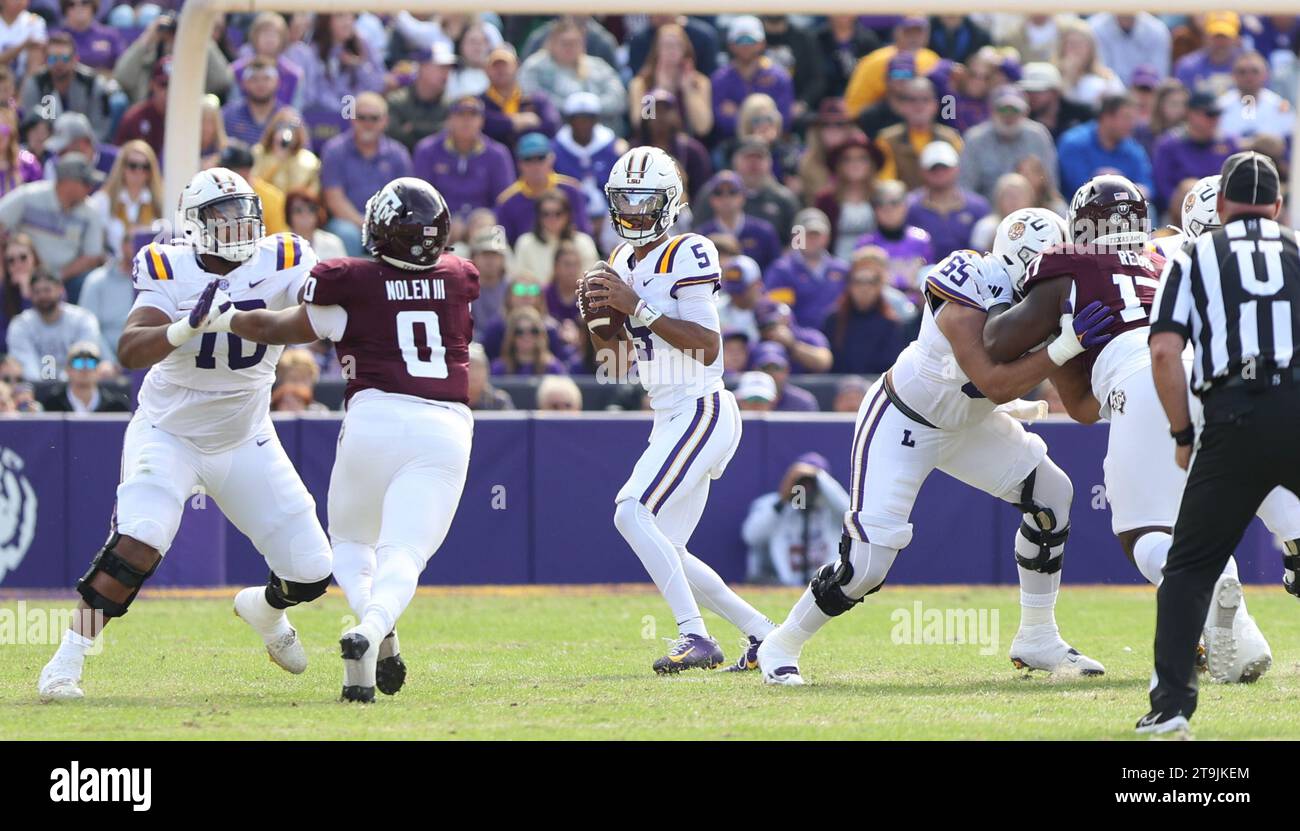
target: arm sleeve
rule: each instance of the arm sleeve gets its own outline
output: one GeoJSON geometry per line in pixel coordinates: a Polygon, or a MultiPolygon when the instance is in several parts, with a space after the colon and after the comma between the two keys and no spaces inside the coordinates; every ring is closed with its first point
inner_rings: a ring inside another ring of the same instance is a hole
{"type": "Polygon", "coordinates": [[[1191,336],[1190,324],[1193,304],[1191,289],[1192,260],[1189,254],[1195,243],[1190,243],[1167,261],[1152,307],[1150,319],[1150,333],[1173,332],[1181,334],[1185,339],[1191,336]]]}
{"type": "Polygon", "coordinates": [[[346,330],[348,317],[345,309],[338,305],[317,305],[310,302],[304,305],[313,329],[320,338],[335,342],[341,340],[346,330]]]}
{"type": "Polygon", "coordinates": [[[704,287],[693,286],[678,293],[678,307],[680,314],[680,319],[695,323],[714,332],[721,332],[721,325],[717,307],[713,300],[713,289],[704,287]]]}

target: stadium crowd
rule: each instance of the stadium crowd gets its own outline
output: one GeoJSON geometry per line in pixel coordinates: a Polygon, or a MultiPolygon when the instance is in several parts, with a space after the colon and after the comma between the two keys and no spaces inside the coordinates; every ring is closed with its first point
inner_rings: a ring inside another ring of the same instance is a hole
{"type": "MultiPolygon", "coordinates": [[[[630,146],[654,145],[674,154],[684,172],[690,203],[674,231],[708,234],[723,256],[720,303],[726,369],[748,409],[818,410],[799,376],[841,375],[827,399],[836,410],[855,411],[869,377],[887,368],[919,327],[919,284],[927,267],[957,248],[988,249],[999,218],[1028,205],[1064,212],[1072,190],[1098,172],[1119,171],[1141,185],[1164,220],[1177,225],[1186,188],[1238,149],[1253,148],[1275,159],[1285,182],[1297,76],[1300,16],[1246,16],[1225,10],[1192,17],[1144,14],[915,16],[541,17],[481,15],[236,14],[221,21],[208,48],[200,141],[203,164],[229,167],[247,178],[262,199],[267,233],[290,230],[309,240],[321,258],[361,254],[360,225],[366,199],[394,176],[417,175],[439,188],[453,213],[454,249],[474,260],[481,274],[471,386],[477,409],[510,409],[509,376],[545,376],[536,399],[542,409],[583,409],[583,381],[598,369],[576,308],[576,282],[616,245],[601,188],[615,159],[630,146]]],[[[0,0],[0,354],[0,412],[125,409],[114,346],[133,301],[131,263],[137,249],[167,231],[159,168],[178,2],[130,4],[95,0],[0,0]]],[[[276,410],[318,409],[317,386],[341,373],[328,343],[285,351],[273,402],[276,410]]],[[[640,408],[641,396],[628,393],[617,406],[640,408]]]]}

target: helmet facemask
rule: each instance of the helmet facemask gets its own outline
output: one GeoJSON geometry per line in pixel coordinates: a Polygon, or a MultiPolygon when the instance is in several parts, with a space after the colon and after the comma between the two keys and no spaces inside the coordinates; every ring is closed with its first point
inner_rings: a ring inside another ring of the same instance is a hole
{"type": "Polygon", "coordinates": [[[186,210],[182,218],[185,236],[198,250],[231,262],[243,263],[254,254],[258,243],[265,235],[261,203],[256,195],[240,194],[226,197],[186,210]]]}
{"type": "Polygon", "coordinates": [[[635,245],[647,243],[663,235],[676,220],[675,204],[678,196],[676,188],[660,189],[634,188],[612,188],[607,186],[606,190],[612,226],[620,237],[635,245]]]}

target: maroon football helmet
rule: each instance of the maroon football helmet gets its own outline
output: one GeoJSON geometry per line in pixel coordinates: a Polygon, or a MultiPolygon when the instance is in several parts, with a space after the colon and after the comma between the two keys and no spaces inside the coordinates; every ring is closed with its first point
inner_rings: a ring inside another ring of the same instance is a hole
{"type": "Polygon", "coordinates": [[[1067,231],[1071,240],[1077,245],[1098,245],[1113,249],[1139,249],[1148,241],[1151,229],[1146,198],[1132,181],[1119,174],[1104,174],[1092,178],[1077,190],[1072,200],[1067,221],[1067,231]]]}
{"type": "Polygon", "coordinates": [[[447,243],[450,233],[449,211],[441,194],[429,182],[411,177],[403,177],[391,181],[367,201],[362,232],[362,246],[373,256],[396,267],[413,271],[429,270],[435,266],[447,243]]]}

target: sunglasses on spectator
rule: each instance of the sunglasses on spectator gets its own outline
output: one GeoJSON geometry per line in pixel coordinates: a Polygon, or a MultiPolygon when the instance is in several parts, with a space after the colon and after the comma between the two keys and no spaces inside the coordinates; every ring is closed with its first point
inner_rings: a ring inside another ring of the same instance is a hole
{"type": "Polygon", "coordinates": [[[99,359],[91,356],[79,356],[72,358],[69,362],[70,369],[79,370],[92,370],[98,367],[99,359]]]}
{"type": "Polygon", "coordinates": [[[22,382],[22,377],[19,375],[11,375],[7,374],[0,377],[0,382],[13,386],[22,382]]]}
{"type": "Polygon", "coordinates": [[[516,330],[516,335],[527,335],[536,336],[540,334],[540,329],[533,327],[522,327],[516,330]]]}
{"type": "Polygon", "coordinates": [[[727,197],[739,195],[741,193],[738,189],[731,187],[721,187],[715,189],[712,193],[713,196],[727,197]]]}
{"type": "Polygon", "coordinates": [[[147,161],[128,161],[125,165],[126,169],[133,171],[148,171],[152,169],[151,164],[147,161]]]}
{"type": "Polygon", "coordinates": [[[305,201],[300,201],[293,206],[291,210],[291,214],[309,214],[314,215],[318,213],[318,208],[315,204],[305,201]]]}
{"type": "Polygon", "coordinates": [[[888,200],[883,200],[875,204],[877,208],[899,207],[905,204],[905,199],[890,199],[888,200]]]}
{"type": "Polygon", "coordinates": [[[71,63],[74,59],[74,54],[49,54],[47,57],[47,64],[53,66],[53,65],[71,63]]]}
{"type": "Polygon", "coordinates": [[[533,155],[521,157],[520,161],[524,163],[529,163],[545,161],[548,157],[548,153],[543,155],[533,155]]]}
{"type": "Polygon", "coordinates": [[[511,288],[512,295],[519,297],[524,297],[539,296],[541,293],[541,287],[534,284],[514,284],[511,288]]]}
{"type": "Polygon", "coordinates": [[[12,265],[18,263],[23,263],[30,262],[31,258],[30,254],[26,253],[14,255],[7,255],[4,262],[8,265],[12,265]]]}

